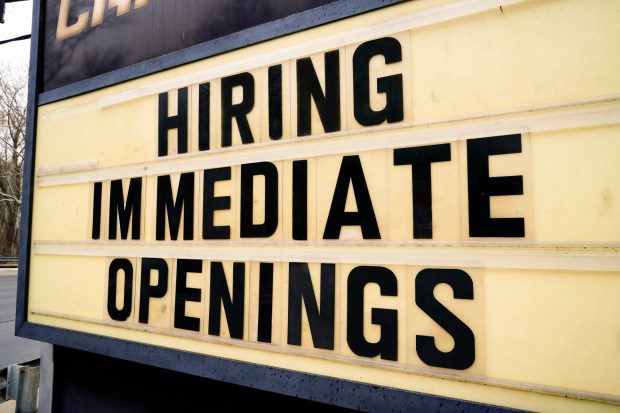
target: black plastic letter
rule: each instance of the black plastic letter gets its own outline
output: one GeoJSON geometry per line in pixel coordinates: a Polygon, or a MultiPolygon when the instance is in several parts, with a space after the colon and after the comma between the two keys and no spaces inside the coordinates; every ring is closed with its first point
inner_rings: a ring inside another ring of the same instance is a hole
{"type": "Polygon", "coordinates": [[[168,281],[169,277],[168,264],[164,259],[158,258],[143,258],[141,262],[140,296],[139,301],[139,323],[149,324],[149,316],[150,298],[161,298],[165,296],[168,290],[168,281]],[[158,272],[158,280],[156,285],[151,285],[150,281],[152,269],[158,272]]]}
{"type": "Polygon", "coordinates": [[[259,284],[258,322],[257,337],[258,341],[270,343],[272,336],[273,290],[273,273],[274,263],[260,263],[259,284]]]}
{"type": "Polygon", "coordinates": [[[302,339],[302,302],[307,314],[314,348],[334,350],[335,320],[335,264],[321,264],[320,299],[320,310],[318,306],[307,263],[298,263],[290,262],[289,267],[288,318],[288,344],[295,345],[301,345],[302,339]]]}
{"type": "Polygon", "coordinates": [[[241,166],[240,225],[240,236],[243,238],[267,238],[274,234],[278,226],[278,172],[276,167],[273,163],[267,162],[258,162],[260,163],[245,164],[241,166]],[[263,223],[257,224],[253,223],[254,199],[254,177],[261,175],[265,177],[265,219],[263,223]]]}
{"type": "Polygon", "coordinates": [[[381,237],[373,207],[359,156],[355,155],[351,156],[344,156],[342,162],[326,224],[323,239],[339,239],[342,226],[360,226],[362,233],[364,239],[380,239],[381,237]],[[355,212],[346,212],[345,207],[350,184],[352,185],[358,210],[355,212]]]}
{"type": "Polygon", "coordinates": [[[282,95],[282,64],[269,67],[268,72],[268,84],[269,132],[269,137],[273,140],[278,140],[282,138],[283,134],[283,111],[282,106],[283,102],[282,95]]]}
{"type": "Polygon", "coordinates": [[[432,366],[459,370],[463,370],[472,366],[475,360],[475,338],[471,329],[434,297],[434,290],[437,285],[444,283],[449,285],[453,290],[455,299],[466,299],[470,300],[474,298],[472,278],[465,272],[457,269],[424,269],[417,274],[415,281],[415,299],[417,306],[454,338],[454,348],[448,352],[443,352],[436,347],[434,336],[416,335],[416,351],[421,360],[426,364],[432,366]]]}
{"type": "Polygon", "coordinates": [[[199,90],[198,133],[198,145],[200,151],[205,151],[210,149],[210,83],[207,82],[199,85],[199,90]]]}
{"type": "Polygon", "coordinates": [[[186,302],[201,302],[201,289],[187,287],[187,273],[202,273],[202,260],[192,259],[178,259],[176,267],[176,280],[174,314],[174,327],[177,328],[192,331],[200,331],[200,326],[201,320],[197,317],[188,316],[185,314],[186,302]]]}
{"type": "Polygon", "coordinates": [[[387,268],[376,266],[360,266],[355,268],[350,272],[347,282],[347,341],[351,350],[358,356],[372,358],[379,355],[382,359],[398,361],[398,317],[397,310],[372,308],[371,317],[371,323],[380,326],[381,333],[379,341],[375,343],[368,342],[364,335],[364,290],[366,285],[370,283],[376,283],[379,287],[382,296],[397,296],[398,292],[397,279],[393,272],[387,268]]]}
{"type": "Polygon", "coordinates": [[[416,239],[432,239],[433,235],[432,222],[432,194],[431,163],[436,162],[451,161],[450,144],[440,144],[436,145],[396,149],[394,151],[394,165],[411,165],[412,169],[413,215],[413,237],[416,239]]]}
{"type": "Polygon", "coordinates": [[[522,152],[521,143],[521,134],[509,135],[467,140],[468,195],[469,211],[469,237],[525,237],[525,218],[491,218],[490,196],[523,195],[523,176],[513,176],[489,177],[489,156],[507,154],[518,153],[522,152]]]}
{"type": "Polygon", "coordinates": [[[300,59],[296,61],[297,79],[297,136],[311,135],[311,100],[314,100],[323,128],[326,133],[338,131],[341,129],[340,98],[340,79],[339,50],[325,52],[325,93],[322,89],[310,57],[300,59]]]}
{"type": "Polygon", "coordinates": [[[93,202],[93,206],[92,229],[92,239],[100,239],[101,219],[102,195],[102,182],[94,182],[93,202]]]}
{"type": "Polygon", "coordinates": [[[168,116],[168,92],[159,94],[158,129],[158,156],[168,156],[168,134],[169,130],[177,129],[178,145],[178,153],[187,153],[188,149],[188,90],[186,87],[178,90],[178,114],[173,116],[168,116]]]}
{"type": "Polygon", "coordinates": [[[183,240],[193,240],[194,216],[194,172],[181,173],[177,193],[176,200],[173,200],[173,196],[171,180],[169,175],[158,176],[157,183],[156,235],[156,240],[165,240],[166,215],[168,218],[170,237],[173,241],[177,239],[182,215],[183,215],[183,240]]]}
{"type": "Polygon", "coordinates": [[[245,144],[253,143],[254,140],[247,116],[252,110],[254,106],[255,96],[255,89],[254,78],[249,72],[244,72],[238,74],[222,78],[221,83],[221,124],[222,138],[221,136],[222,147],[228,147],[232,145],[232,123],[234,118],[236,120],[242,142],[245,144]],[[236,87],[242,87],[243,93],[242,101],[233,105],[233,89],[236,87]]]}
{"type": "Polygon", "coordinates": [[[118,321],[126,321],[131,316],[133,297],[133,265],[127,258],[117,258],[110,263],[108,277],[107,311],[111,319],[118,321]],[[116,297],[118,286],[118,272],[122,270],[124,273],[124,286],[122,307],[119,309],[116,305],[116,297]]]}
{"type": "Polygon", "coordinates": [[[384,122],[391,123],[403,121],[403,81],[402,74],[397,74],[377,79],[377,92],[386,94],[386,106],[378,112],[372,109],[370,103],[370,83],[369,63],[374,56],[383,55],[386,65],[402,61],[402,52],[399,40],[389,37],[364,42],[355,51],[353,57],[353,89],[354,115],[359,125],[368,126],[380,125],[384,122]]]}
{"type": "Polygon", "coordinates": [[[142,178],[131,178],[128,190],[128,194],[126,203],[124,199],[123,186],[122,180],[117,180],[111,181],[110,188],[109,217],[109,233],[108,237],[112,240],[117,238],[117,220],[120,221],[121,239],[127,239],[128,235],[130,220],[131,222],[131,238],[135,240],[140,239],[141,206],[142,188],[142,178]]]}
{"type": "Polygon", "coordinates": [[[209,307],[209,324],[208,331],[210,335],[220,336],[221,307],[223,306],[231,338],[243,339],[244,327],[245,267],[245,263],[241,262],[237,262],[233,263],[233,275],[232,298],[231,296],[225,274],[224,265],[220,262],[211,262],[210,300],[209,307]]]}
{"type": "Polygon", "coordinates": [[[204,171],[203,189],[203,212],[202,239],[230,239],[230,226],[214,226],[214,213],[218,210],[227,210],[231,208],[231,201],[230,196],[214,196],[215,183],[219,181],[227,181],[231,179],[231,167],[224,167],[222,168],[212,169],[204,171]]]}
{"type": "Polygon", "coordinates": [[[307,160],[297,160],[292,163],[293,180],[292,185],[292,235],[294,240],[307,240],[308,222],[307,209],[308,211],[308,191],[307,160]]]}

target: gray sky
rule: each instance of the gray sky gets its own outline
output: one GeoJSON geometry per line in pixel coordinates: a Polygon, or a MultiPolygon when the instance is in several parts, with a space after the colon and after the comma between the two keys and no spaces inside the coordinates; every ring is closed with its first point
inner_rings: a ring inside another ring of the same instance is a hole
{"type": "MultiPolygon", "coordinates": [[[[31,29],[32,9],[33,1],[22,1],[24,2],[10,3],[6,4],[6,10],[4,18],[5,23],[0,25],[0,40],[4,40],[10,38],[26,34],[30,34],[31,29]]],[[[0,45],[0,65],[6,65],[19,70],[23,69],[26,70],[29,61],[30,41],[28,40],[21,41],[0,45]]]]}

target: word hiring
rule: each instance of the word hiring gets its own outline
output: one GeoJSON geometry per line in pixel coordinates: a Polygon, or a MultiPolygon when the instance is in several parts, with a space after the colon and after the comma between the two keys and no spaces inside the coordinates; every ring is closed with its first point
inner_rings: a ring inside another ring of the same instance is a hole
{"type": "MultiPolygon", "coordinates": [[[[137,323],[148,325],[150,300],[164,298],[174,284],[173,311],[171,324],[174,328],[201,334],[203,324],[208,336],[222,336],[222,320],[225,318],[230,339],[247,340],[246,302],[257,303],[256,341],[271,344],[274,325],[274,314],[282,308],[282,303],[274,302],[274,263],[264,262],[257,263],[233,262],[230,286],[223,262],[194,259],[177,259],[175,279],[170,281],[170,268],[166,260],[159,258],[142,258],[140,264],[139,295],[134,294],[134,266],[129,258],[116,258],[110,262],[108,276],[107,313],[113,321],[128,322],[137,299],[137,323]],[[209,273],[208,306],[206,320],[186,314],[187,303],[203,303],[203,289],[187,286],[188,274],[204,276],[203,269],[206,265],[209,273]],[[257,300],[246,300],[246,266],[259,264],[258,287],[249,291],[257,300]],[[156,283],[152,284],[152,272],[157,272],[156,283]],[[119,282],[119,273],[123,273],[124,282],[119,282]]],[[[335,316],[341,312],[335,310],[342,301],[346,301],[346,343],[354,354],[360,357],[399,361],[399,329],[398,314],[407,308],[375,308],[371,300],[365,300],[365,288],[371,285],[378,286],[381,297],[397,297],[405,286],[399,286],[397,276],[389,268],[381,266],[356,266],[346,276],[346,291],[336,296],[336,264],[322,264],[311,267],[308,263],[292,262],[283,264],[288,275],[288,288],[281,293],[287,309],[285,342],[290,346],[302,346],[302,334],[310,334],[314,349],[334,350],[336,326],[340,324],[335,316]],[[379,327],[380,332],[378,340],[369,341],[364,334],[364,316],[370,315],[371,324],[379,327]],[[319,279],[316,292],[311,275],[312,270],[319,279]],[[305,318],[308,324],[308,330],[301,325],[305,318]]],[[[455,299],[474,300],[474,288],[472,279],[468,273],[459,269],[426,268],[418,272],[414,279],[415,293],[405,301],[414,304],[452,337],[454,345],[450,351],[442,351],[436,345],[435,336],[415,335],[415,349],[420,360],[430,366],[461,370],[471,367],[476,360],[474,332],[468,326],[434,296],[435,287],[442,283],[449,286],[455,299]]]]}
{"type": "MultiPolygon", "coordinates": [[[[340,78],[345,65],[340,62],[340,50],[335,50],[324,53],[323,72],[319,75],[310,56],[297,59],[291,70],[295,70],[295,85],[291,86],[291,95],[284,93],[283,85],[287,85],[283,64],[269,66],[266,71],[266,89],[267,95],[266,108],[269,140],[281,140],[286,132],[284,127],[288,112],[284,107],[291,108],[295,105],[296,134],[301,137],[313,134],[319,127],[312,122],[320,122],[323,133],[331,133],[341,131],[343,127],[341,108],[342,83],[340,78]],[[313,117],[313,106],[318,115],[313,117]],[[324,79],[323,86],[320,77],[324,79]]],[[[373,79],[370,61],[376,57],[381,58],[387,67],[403,62],[402,46],[397,38],[387,37],[361,43],[355,50],[352,59],[352,102],[354,119],[363,127],[402,122],[405,117],[403,94],[403,74],[398,73],[373,79]],[[384,96],[384,108],[376,109],[378,95],[384,96]],[[373,89],[378,93],[371,93],[371,83],[374,79],[373,89]]],[[[261,94],[257,92],[257,80],[252,72],[243,72],[221,78],[219,85],[219,96],[212,96],[212,82],[206,82],[198,85],[198,151],[210,150],[212,140],[218,139],[210,133],[220,136],[221,147],[233,146],[233,134],[237,131],[242,144],[251,144],[260,139],[252,114],[261,94]],[[212,112],[219,114],[219,125],[211,125],[211,120],[218,119],[212,112]]],[[[165,156],[169,154],[168,142],[171,130],[176,132],[178,153],[188,153],[189,98],[188,87],[177,89],[176,114],[170,114],[168,91],[159,95],[158,114],[158,156],[165,156]]]]}
{"type": "MultiPolygon", "coordinates": [[[[494,155],[521,153],[521,135],[507,135],[467,140],[467,178],[469,229],[469,237],[525,237],[525,218],[491,217],[491,197],[523,194],[523,176],[489,176],[489,158],[494,155]]],[[[380,239],[387,234],[381,234],[365,174],[382,173],[381,171],[364,170],[359,155],[344,155],[342,159],[332,196],[328,215],[321,236],[325,240],[340,240],[342,227],[358,227],[364,239],[380,239]],[[347,196],[352,188],[355,198],[355,210],[347,207],[347,196]]],[[[233,201],[239,206],[239,238],[269,238],[278,231],[280,211],[285,203],[280,202],[281,180],[277,166],[270,162],[247,163],[240,166],[240,190],[233,193],[240,198],[233,201]],[[264,179],[262,212],[254,201],[257,197],[255,182],[256,177],[264,179]],[[262,222],[255,222],[255,216],[263,216],[262,222]]],[[[451,158],[451,143],[393,149],[394,167],[410,167],[412,182],[413,239],[433,239],[433,233],[431,164],[438,162],[449,162],[451,158]]],[[[169,175],[158,176],[156,184],[156,211],[155,230],[156,240],[166,240],[167,231],[171,240],[177,240],[182,232],[182,240],[194,240],[196,184],[198,172],[181,173],[176,186],[169,175]]],[[[142,177],[130,178],[128,187],[120,180],[111,181],[109,192],[108,239],[141,239],[142,200],[145,186],[142,177]]],[[[217,211],[231,210],[231,194],[215,194],[216,183],[230,181],[232,176],[231,166],[202,171],[202,194],[198,209],[202,215],[201,237],[205,240],[222,240],[231,239],[230,225],[215,225],[215,215],[217,211]]],[[[308,161],[301,159],[291,163],[292,186],[291,190],[285,189],[285,194],[291,194],[292,233],[284,236],[297,240],[308,240],[308,205],[316,200],[308,200],[308,161]]],[[[94,184],[93,218],[92,239],[101,239],[102,203],[102,181],[94,184]]],[[[402,204],[389,208],[405,208],[402,204]]]]}

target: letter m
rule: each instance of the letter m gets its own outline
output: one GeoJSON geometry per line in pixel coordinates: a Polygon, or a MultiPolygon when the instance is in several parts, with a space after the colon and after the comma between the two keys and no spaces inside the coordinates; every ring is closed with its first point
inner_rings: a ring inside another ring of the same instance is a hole
{"type": "Polygon", "coordinates": [[[126,200],[124,196],[123,181],[119,180],[111,181],[110,192],[109,215],[109,230],[108,239],[117,239],[117,231],[120,225],[121,239],[127,239],[130,225],[131,222],[131,239],[137,240],[140,239],[142,186],[142,178],[131,178],[130,181],[126,200]]]}

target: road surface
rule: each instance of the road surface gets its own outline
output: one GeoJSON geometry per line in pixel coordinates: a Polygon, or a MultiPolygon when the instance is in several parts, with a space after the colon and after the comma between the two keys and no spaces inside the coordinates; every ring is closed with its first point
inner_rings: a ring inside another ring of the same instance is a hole
{"type": "Polygon", "coordinates": [[[41,344],[38,342],[20,338],[14,336],[14,328],[17,278],[17,269],[0,269],[0,370],[12,364],[21,363],[33,360],[39,358],[41,353],[41,344]]]}

